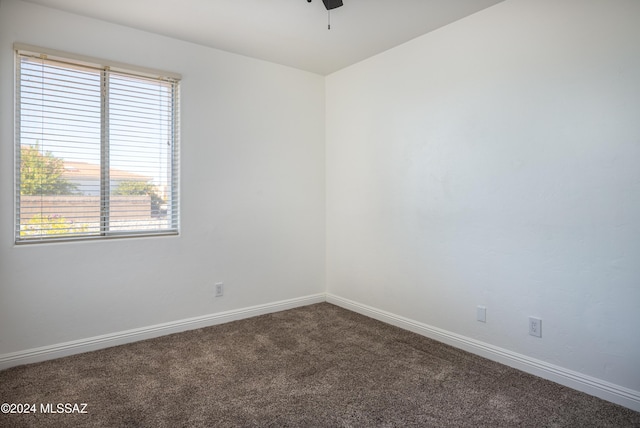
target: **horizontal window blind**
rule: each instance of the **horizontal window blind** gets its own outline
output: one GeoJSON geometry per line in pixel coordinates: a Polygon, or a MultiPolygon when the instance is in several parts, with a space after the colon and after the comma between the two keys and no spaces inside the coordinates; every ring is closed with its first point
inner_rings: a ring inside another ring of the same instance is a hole
{"type": "Polygon", "coordinates": [[[46,55],[37,52],[17,50],[16,121],[16,243],[177,233],[179,229],[179,146],[179,81],[173,77],[154,77],[118,68],[117,72],[108,66],[46,55]]]}

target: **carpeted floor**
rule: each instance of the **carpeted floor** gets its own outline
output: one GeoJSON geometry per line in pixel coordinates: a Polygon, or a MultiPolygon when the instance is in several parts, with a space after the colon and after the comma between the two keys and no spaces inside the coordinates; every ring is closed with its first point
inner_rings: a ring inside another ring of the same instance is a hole
{"type": "Polygon", "coordinates": [[[0,403],[35,403],[37,412],[33,414],[0,414],[0,427],[213,427],[217,426],[322,427],[625,427],[640,426],[640,413],[604,401],[326,303],[310,306],[41,363],[13,368],[0,373],[0,403]],[[41,404],[57,409],[57,403],[86,404],[85,414],[41,413],[41,404]]]}

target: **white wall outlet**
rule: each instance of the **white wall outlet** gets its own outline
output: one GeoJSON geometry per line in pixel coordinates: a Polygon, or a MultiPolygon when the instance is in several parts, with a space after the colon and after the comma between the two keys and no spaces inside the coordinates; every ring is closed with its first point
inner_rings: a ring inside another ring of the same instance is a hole
{"type": "Polygon", "coordinates": [[[541,338],[541,336],[542,320],[538,318],[534,317],[529,317],[529,334],[533,336],[541,338]]]}
{"type": "Polygon", "coordinates": [[[215,297],[222,297],[224,294],[224,284],[220,282],[215,284],[215,297]]]}
{"type": "Polygon", "coordinates": [[[486,322],[486,307],[482,306],[477,306],[477,321],[482,322],[486,322]]]}

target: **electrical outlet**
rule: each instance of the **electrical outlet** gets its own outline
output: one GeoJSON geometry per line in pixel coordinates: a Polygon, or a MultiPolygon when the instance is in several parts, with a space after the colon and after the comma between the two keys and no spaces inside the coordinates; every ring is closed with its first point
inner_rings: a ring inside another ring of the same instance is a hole
{"type": "Polygon", "coordinates": [[[482,322],[486,322],[486,307],[482,306],[477,306],[477,321],[482,322]]]}
{"type": "Polygon", "coordinates": [[[534,317],[529,317],[529,335],[541,338],[541,336],[542,320],[538,318],[534,317]]]}
{"type": "Polygon", "coordinates": [[[215,297],[222,297],[224,294],[224,284],[222,283],[216,283],[215,286],[215,297]]]}

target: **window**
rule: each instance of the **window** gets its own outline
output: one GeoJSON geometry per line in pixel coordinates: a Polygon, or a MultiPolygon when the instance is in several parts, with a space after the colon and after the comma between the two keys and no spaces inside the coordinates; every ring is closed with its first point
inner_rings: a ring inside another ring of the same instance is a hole
{"type": "Polygon", "coordinates": [[[178,145],[179,127],[179,75],[135,68],[16,44],[16,164],[15,168],[16,219],[15,238],[17,243],[178,233],[179,225],[178,145]]]}

